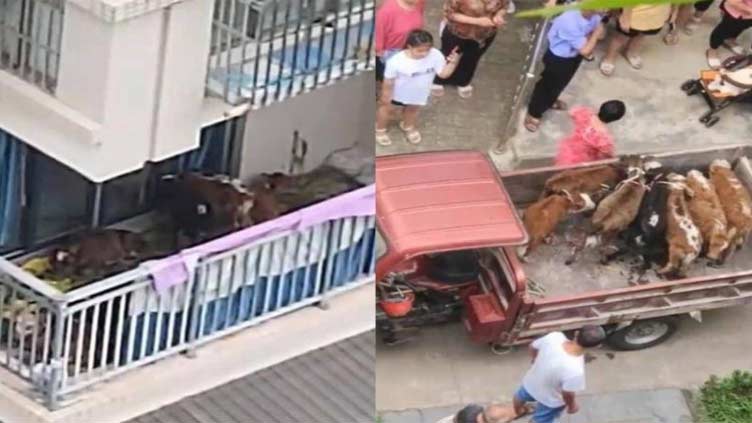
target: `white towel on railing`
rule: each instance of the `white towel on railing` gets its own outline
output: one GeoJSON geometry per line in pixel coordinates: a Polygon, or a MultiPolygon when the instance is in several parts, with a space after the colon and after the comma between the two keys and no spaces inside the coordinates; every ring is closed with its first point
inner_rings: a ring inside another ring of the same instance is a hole
{"type": "MultiPolygon", "coordinates": [[[[342,218],[330,223],[319,224],[302,231],[250,247],[238,247],[233,253],[210,259],[199,265],[199,269],[205,269],[206,284],[205,301],[227,296],[231,286],[233,294],[246,285],[253,285],[258,278],[280,276],[297,269],[303,269],[316,263],[322,263],[327,256],[333,258],[336,253],[345,251],[362,240],[369,229],[373,228],[373,217],[342,218]],[[327,245],[333,238],[335,245],[327,245]]],[[[146,310],[146,296],[151,295],[149,310],[155,312],[159,310],[159,297],[150,287],[134,293],[130,306],[130,315],[142,313],[146,310]]],[[[170,305],[171,292],[163,296],[162,311],[167,312],[183,308],[186,294],[185,290],[186,284],[172,288],[177,290],[175,304],[170,305]]],[[[360,259],[361,255],[357,254],[353,259],[360,259]]],[[[311,279],[316,275],[311,272],[311,279]]]]}

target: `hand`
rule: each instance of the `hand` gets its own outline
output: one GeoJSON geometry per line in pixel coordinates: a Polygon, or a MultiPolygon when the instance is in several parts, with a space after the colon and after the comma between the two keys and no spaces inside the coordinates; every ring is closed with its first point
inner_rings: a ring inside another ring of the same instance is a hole
{"type": "Polygon", "coordinates": [[[478,18],[478,26],[487,27],[496,27],[495,18],[496,17],[492,18],[485,16],[487,17],[478,18]]]}
{"type": "Polygon", "coordinates": [[[599,38],[603,35],[605,34],[606,30],[605,31],[605,26],[601,24],[599,24],[594,30],[593,32],[594,36],[599,38]]]}
{"type": "Polygon", "coordinates": [[[446,58],[447,62],[451,64],[454,64],[458,62],[462,55],[462,54],[458,52],[458,47],[455,47],[446,58]]]}
{"type": "Polygon", "coordinates": [[[500,14],[496,14],[493,18],[494,26],[499,27],[503,26],[506,23],[504,18],[503,14],[499,13],[500,14]]]}
{"type": "Polygon", "coordinates": [[[577,403],[572,403],[567,409],[568,414],[574,414],[578,412],[579,411],[579,407],[577,403]]]}

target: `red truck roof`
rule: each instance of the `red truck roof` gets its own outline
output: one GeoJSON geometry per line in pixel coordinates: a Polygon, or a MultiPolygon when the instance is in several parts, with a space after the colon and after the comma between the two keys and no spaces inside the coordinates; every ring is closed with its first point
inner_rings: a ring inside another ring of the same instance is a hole
{"type": "Polygon", "coordinates": [[[485,154],[474,151],[447,151],[378,157],[376,161],[376,187],[377,215],[379,228],[386,239],[391,252],[409,256],[433,252],[507,245],[520,245],[527,242],[527,234],[492,162],[485,154]]]}

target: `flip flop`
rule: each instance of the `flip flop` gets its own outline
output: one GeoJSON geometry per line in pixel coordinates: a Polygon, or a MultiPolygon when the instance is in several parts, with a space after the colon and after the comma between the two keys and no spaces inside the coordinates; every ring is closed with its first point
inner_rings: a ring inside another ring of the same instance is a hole
{"type": "Polygon", "coordinates": [[[711,69],[716,70],[717,70],[721,68],[722,64],[721,60],[717,57],[710,57],[710,50],[706,50],[706,56],[707,62],[711,69]]]}
{"type": "Polygon", "coordinates": [[[440,97],[444,95],[445,94],[445,90],[443,85],[433,84],[431,88],[431,95],[436,97],[440,97]]]}
{"type": "Polygon", "coordinates": [[[524,122],[524,126],[529,132],[533,133],[537,132],[539,128],[541,123],[539,119],[536,119],[528,115],[525,118],[524,122]]]}
{"type": "Polygon", "coordinates": [[[551,107],[553,110],[560,111],[565,111],[568,109],[568,105],[564,101],[558,100],[557,99],[551,107]]]}
{"type": "Polygon", "coordinates": [[[615,66],[613,63],[602,61],[599,68],[603,75],[608,77],[614,74],[615,66]]]}
{"type": "Polygon", "coordinates": [[[638,70],[642,69],[643,65],[643,64],[642,60],[640,56],[631,56],[625,53],[624,55],[623,55],[632,68],[638,70]]]}
{"type": "Polygon", "coordinates": [[[473,93],[473,87],[472,85],[468,85],[463,87],[458,87],[458,94],[460,98],[466,99],[471,97],[473,93]]]}
{"type": "Polygon", "coordinates": [[[388,134],[386,129],[378,130],[378,128],[375,132],[375,141],[381,146],[387,147],[392,145],[392,141],[388,134]]]}
{"type": "Polygon", "coordinates": [[[403,121],[398,124],[400,128],[405,134],[406,138],[409,143],[415,145],[419,144],[422,140],[422,136],[420,132],[413,127],[406,127],[403,121]]]}
{"type": "Polygon", "coordinates": [[[664,36],[663,41],[666,45],[672,46],[677,44],[679,40],[679,38],[678,34],[675,30],[668,33],[664,36]]]}

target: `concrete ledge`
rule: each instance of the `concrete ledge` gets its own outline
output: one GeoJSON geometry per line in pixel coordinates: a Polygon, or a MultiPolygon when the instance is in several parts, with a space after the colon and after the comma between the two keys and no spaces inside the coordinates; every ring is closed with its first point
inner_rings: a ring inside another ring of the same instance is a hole
{"type": "Polygon", "coordinates": [[[158,10],[171,6],[172,5],[186,0],[67,0],[68,2],[77,6],[89,12],[105,22],[114,23],[133,18],[158,10]]]}
{"type": "Polygon", "coordinates": [[[196,358],[190,359],[182,355],[172,357],[127,373],[108,382],[95,386],[92,391],[80,393],[75,403],[66,408],[52,412],[24,396],[5,383],[0,384],[0,420],[12,423],[79,423],[83,422],[118,423],[159,408],[188,396],[194,395],[244,376],[322,347],[370,330],[374,329],[374,307],[373,284],[367,284],[361,287],[329,299],[330,307],[327,312],[315,307],[308,307],[208,344],[198,349],[196,358]]]}
{"type": "MultiPolygon", "coordinates": [[[[694,420],[684,394],[681,389],[656,389],[649,390],[618,392],[585,395],[580,398],[580,412],[574,415],[563,414],[560,419],[560,423],[692,423],[694,420]]],[[[387,411],[379,413],[385,423],[435,423],[441,419],[455,413],[465,405],[449,407],[440,407],[425,409],[415,409],[391,412],[387,411]]]]}

